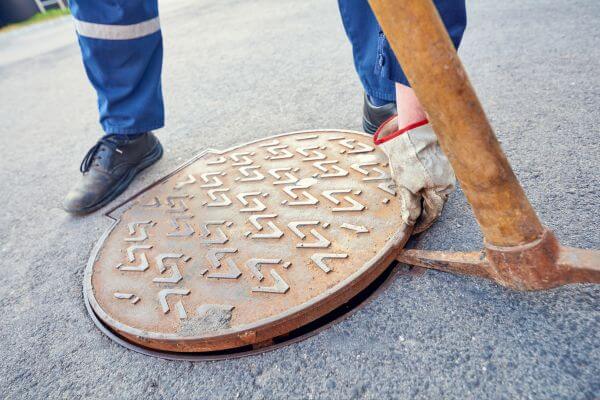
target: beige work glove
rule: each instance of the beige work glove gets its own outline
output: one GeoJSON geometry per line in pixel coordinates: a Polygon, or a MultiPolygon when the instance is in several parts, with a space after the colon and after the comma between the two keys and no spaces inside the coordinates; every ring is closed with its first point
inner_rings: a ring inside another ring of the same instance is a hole
{"type": "Polygon", "coordinates": [[[414,128],[399,134],[397,121],[395,117],[381,126],[375,136],[375,141],[387,155],[392,173],[402,205],[401,218],[407,224],[414,226],[413,234],[419,233],[429,228],[439,216],[450,193],[454,192],[456,179],[452,168],[447,158],[440,148],[435,134],[432,129],[431,125],[423,121],[414,128]]]}

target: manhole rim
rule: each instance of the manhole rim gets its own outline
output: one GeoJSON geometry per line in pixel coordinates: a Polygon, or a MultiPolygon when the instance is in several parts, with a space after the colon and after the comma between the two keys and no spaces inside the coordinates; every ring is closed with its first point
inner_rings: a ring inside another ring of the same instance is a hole
{"type": "Polygon", "coordinates": [[[97,328],[110,339],[127,350],[131,350],[143,355],[173,361],[207,362],[216,361],[229,360],[252,356],[275,351],[287,346],[299,343],[321,333],[334,325],[342,322],[355,314],[375,300],[382,292],[392,285],[401,273],[393,262],[386,268],[391,268],[392,270],[387,278],[382,282],[366,297],[356,305],[340,315],[317,327],[298,336],[276,343],[256,348],[240,351],[233,348],[231,353],[221,354],[212,354],[209,352],[176,352],[149,348],[128,340],[112,330],[100,320],[93,310],[89,302],[87,294],[83,292],[85,307],[92,321],[97,328]]]}
{"type": "Polygon", "coordinates": [[[299,327],[303,326],[332,311],[351,299],[375,280],[393,261],[398,252],[410,237],[412,228],[404,224],[388,239],[383,247],[357,270],[342,281],[311,299],[276,315],[233,328],[219,331],[219,334],[211,334],[183,337],[173,334],[150,332],[121,323],[105,312],[95,298],[92,285],[93,267],[105,240],[119,223],[125,206],[141,194],[160,184],[199,159],[208,155],[219,155],[263,141],[291,135],[330,132],[356,134],[360,136],[371,138],[371,135],[358,131],[330,129],[296,131],[273,135],[243,143],[224,150],[204,149],[166,175],[142,189],[104,214],[113,221],[96,243],[90,255],[85,269],[83,291],[84,297],[97,318],[112,331],[140,346],[145,342],[152,342],[154,351],[167,351],[185,354],[185,353],[202,352],[202,350],[184,350],[188,346],[201,343],[212,350],[205,351],[232,349],[274,338],[299,327]],[[238,343],[234,346],[223,346],[223,342],[238,343]],[[218,342],[221,346],[213,347],[212,341],[218,342]],[[359,287],[358,291],[352,291],[350,287],[359,287]],[[291,329],[284,327],[291,325],[291,329]]]}

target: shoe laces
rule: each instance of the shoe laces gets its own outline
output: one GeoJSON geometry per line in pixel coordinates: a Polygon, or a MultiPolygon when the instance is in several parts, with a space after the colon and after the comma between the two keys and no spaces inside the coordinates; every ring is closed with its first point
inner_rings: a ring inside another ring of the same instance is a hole
{"type": "Polygon", "coordinates": [[[111,134],[102,137],[92,148],[90,148],[80,164],[80,172],[84,173],[88,171],[91,167],[94,162],[102,157],[97,154],[104,150],[105,146],[114,151],[118,151],[119,140],[116,134],[111,134]]]}

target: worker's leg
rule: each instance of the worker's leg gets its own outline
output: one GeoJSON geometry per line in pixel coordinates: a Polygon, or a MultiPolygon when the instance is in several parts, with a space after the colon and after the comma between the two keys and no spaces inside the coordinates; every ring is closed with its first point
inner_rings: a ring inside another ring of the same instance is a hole
{"type": "Polygon", "coordinates": [[[74,17],[85,69],[89,78],[97,93],[100,122],[106,134],[133,134],[145,132],[162,127],[164,123],[164,113],[161,86],[161,71],[163,51],[157,4],[157,0],[70,0],[71,10],[74,17]]]}
{"type": "Polygon", "coordinates": [[[381,73],[381,66],[378,66],[382,49],[379,42],[383,36],[381,29],[374,16],[367,0],[338,0],[339,8],[345,30],[352,46],[355,69],[367,94],[373,98],[395,102],[394,81],[381,73]]]}
{"type": "Polygon", "coordinates": [[[71,10],[74,17],[85,69],[89,78],[97,93],[100,122],[106,134],[88,151],[80,166],[83,176],[67,195],[64,201],[64,209],[72,213],[87,213],[104,206],[124,191],[138,173],[158,160],[163,152],[160,142],[150,131],[162,127],[164,123],[164,115],[161,85],[162,43],[156,0],[71,0],[71,10]]]}
{"type": "MultiPolygon", "coordinates": [[[[394,81],[408,86],[408,81],[393,53],[369,5],[367,0],[338,0],[339,8],[344,26],[352,46],[355,67],[366,92],[371,96],[381,99],[391,101],[395,101],[395,94],[394,81]]],[[[466,25],[465,0],[434,0],[435,4],[455,46],[458,47],[462,38],[466,25]]]]}
{"type": "Polygon", "coordinates": [[[375,67],[377,60],[377,39],[380,34],[380,28],[371,10],[367,0],[338,0],[339,7],[344,27],[352,45],[355,66],[364,89],[362,125],[365,132],[373,134],[381,124],[396,113],[394,82],[380,74],[375,73],[375,67]]]}
{"type": "MultiPolygon", "coordinates": [[[[372,105],[365,100],[363,121],[372,116],[375,124],[383,122],[385,115],[382,103],[386,101],[398,103],[398,111],[402,114],[405,108],[410,115],[417,104],[416,100],[406,77],[366,0],[338,0],[340,11],[345,29],[352,45],[355,67],[368,98],[373,100],[372,105]],[[395,98],[398,92],[403,99],[395,98]],[[402,85],[396,90],[396,82],[402,85]],[[382,105],[379,109],[373,106],[382,105]]],[[[433,0],[455,46],[459,47],[466,25],[465,0],[433,0]]],[[[372,131],[372,124],[364,123],[366,131],[372,131]]]]}

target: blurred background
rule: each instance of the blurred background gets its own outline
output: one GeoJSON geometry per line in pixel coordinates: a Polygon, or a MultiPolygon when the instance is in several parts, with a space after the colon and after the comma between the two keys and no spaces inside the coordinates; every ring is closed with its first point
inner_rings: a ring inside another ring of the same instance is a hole
{"type": "Polygon", "coordinates": [[[0,3],[0,31],[4,31],[18,27],[70,14],[67,5],[67,0],[2,0],[0,3]]]}

